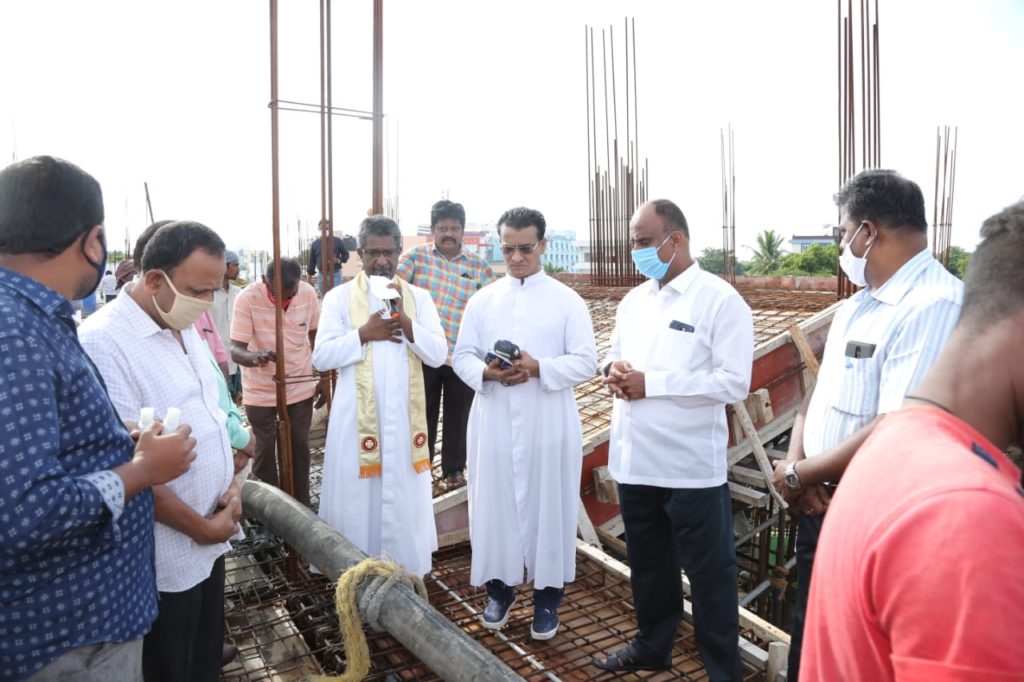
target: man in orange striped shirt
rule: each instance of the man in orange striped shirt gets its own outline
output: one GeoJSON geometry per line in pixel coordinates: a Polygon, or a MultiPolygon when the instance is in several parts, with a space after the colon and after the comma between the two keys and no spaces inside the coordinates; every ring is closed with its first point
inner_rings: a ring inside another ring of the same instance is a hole
{"type": "MultiPolygon", "coordinates": [[[[261,480],[281,488],[276,451],[276,351],[275,312],[273,279],[274,265],[271,261],[261,282],[252,284],[237,296],[231,327],[231,357],[242,368],[243,402],[256,442],[252,473],[261,480]]],[[[326,401],[326,383],[313,372],[312,353],[320,313],[318,296],[312,286],[301,281],[301,267],[295,259],[281,259],[282,318],[284,329],[284,356],[289,421],[291,425],[292,471],[295,498],[304,504],[309,505],[309,433],[313,409],[326,401]]]]}

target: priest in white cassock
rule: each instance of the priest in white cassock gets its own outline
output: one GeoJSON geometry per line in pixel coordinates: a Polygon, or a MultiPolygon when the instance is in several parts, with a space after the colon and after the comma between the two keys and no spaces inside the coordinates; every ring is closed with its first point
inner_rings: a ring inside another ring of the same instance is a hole
{"type": "Polygon", "coordinates": [[[579,493],[582,459],[582,431],[573,388],[595,375],[597,358],[591,319],[585,301],[570,288],[545,274],[540,261],[546,247],[544,217],[539,211],[519,207],[504,213],[497,224],[508,275],[480,290],[468,301],[453,357],[453,367],[461,379],[476,391],[467,434],[470,528],[472,551],[471,584],[486,586],[489,599],[483,615],[484,626],[495,630],[505,625],[516,596],[515,585],[532,580],[534,588],[534,609],[531,634],[534,639],[550,639],[559,627],[557,613],[565,584],[575,578],[575,542],[580,500],[579,493]],[[518,358],[508,356],[506,343],[498,346],[498,358],[487,362],[487,355],[500,340],[518,345],[518,358]]]}
{"type": "Polygon", "coordinates": [[[422,364],[437,368],[447,360],[447,343],[432,299],[426,291],[394,277],[402,241],[398,225],[388,217],[376,215],[362,220],[357,241],[364,270],[353,280],[332,290],[324,298],[313,362],[318,371],[340,370],[328,427],[319,516],[371,556],[389,556],[414,575],[424,576],[431,569],[431,554],[438,547],[433,511],[422,364]]]}

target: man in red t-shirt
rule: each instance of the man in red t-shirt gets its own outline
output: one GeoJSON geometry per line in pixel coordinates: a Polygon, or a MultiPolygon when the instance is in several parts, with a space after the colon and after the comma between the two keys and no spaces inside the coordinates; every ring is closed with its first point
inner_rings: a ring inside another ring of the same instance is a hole
{"type": "Polygon", "coordinates": [[[1024,498],[1020,470],[1002,453],[1008,446],[1024,442],[1024,363],[1019,362],[1024,316],[1024,200],[987,220],[981,228],[984,239],[972,258],[967,276],[962,316],[936,364],[900,410],[888,415],[854,457],[829,508],[815,559],[801,661],[801,674],[805,680],[926,681],[1024,680],[1024,579],[1024,498]]]}

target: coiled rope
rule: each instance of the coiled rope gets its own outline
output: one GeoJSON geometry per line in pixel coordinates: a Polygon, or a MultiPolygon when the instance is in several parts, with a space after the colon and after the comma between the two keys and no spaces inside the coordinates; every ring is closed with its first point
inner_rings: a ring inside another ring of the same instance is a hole
{"type": "Polygon", "coordinates": [[[341,676],[325,675],[312,676],[313,682],[359,682],[366,677],[370,669],[370,657],[367,641],[359,615],[360,611],[366,615],[366,625],[379,632],[384,629],[380,623],[380,613],[385,596],[394,584],[403,583],[412,587],[423,599],[427,599],[426,589],[421,578],[411,575],[393,561],[374,558],[368,558],[343,573],[337,583],[335,593],[335,605],[339,620],[346,659],[346,670],[341,676]],[[365,578],[369,583],[357,601],[358,588],[365,578]]]}

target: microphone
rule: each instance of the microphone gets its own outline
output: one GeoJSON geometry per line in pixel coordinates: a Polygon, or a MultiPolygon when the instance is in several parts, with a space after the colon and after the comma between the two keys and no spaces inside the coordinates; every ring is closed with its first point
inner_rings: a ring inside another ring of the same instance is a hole
{"type": "MultiPolygon", "coordinates": [[[[389,316],[393,319],[398,319],[400,315],[399,314],[398,305],[395,298],[386,299],[389,312],[389,316]]],[[[391,279],[390,272],[386,269],[377,269],[376,276],[384,277],[390,279],[391,279]]]]}

